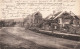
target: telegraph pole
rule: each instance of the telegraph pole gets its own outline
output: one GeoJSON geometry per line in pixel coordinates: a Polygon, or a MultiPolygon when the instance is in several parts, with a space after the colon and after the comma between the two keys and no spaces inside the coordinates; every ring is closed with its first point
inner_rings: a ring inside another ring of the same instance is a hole
{"type": "Polygon", "coordinates": [[[52,20],[51,19],[52,23],[51,21],[52,32],[53,34],[53,18],[55,11],[53,11],[52,20]]]}

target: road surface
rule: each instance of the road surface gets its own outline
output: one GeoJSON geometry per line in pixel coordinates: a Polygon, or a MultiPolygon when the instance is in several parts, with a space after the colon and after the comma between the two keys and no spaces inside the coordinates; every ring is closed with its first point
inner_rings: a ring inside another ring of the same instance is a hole
{"type": "MultiPolygon", "coordinates": [[[[21,49],[21,47],[23,47],[27,49],[77,49],[76,48],[78,44],[80,46],[80,45],[79,41],[74,41],[66,39],[59,38],[47,35],[39,33],[34,32],[29,30],[25,30],[24,28],[20,27],[5,27],[1,29],[0,30],[0,43],[2,43],[15,47],[19,47],[21,49]]],[[[80,49],[80,47],[77,48],[78,49],[80,49]]],[[[1,44],[1,46],[2,46],[2,45],[1,44]]],[[[15,48],[14,47],[14,49],[15,49],[15,48]]]]}

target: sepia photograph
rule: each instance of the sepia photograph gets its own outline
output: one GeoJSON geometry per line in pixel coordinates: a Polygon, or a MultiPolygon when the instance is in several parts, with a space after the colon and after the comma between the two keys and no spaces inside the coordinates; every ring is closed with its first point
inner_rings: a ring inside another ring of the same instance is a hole
{"type": "Polygon", "coordinates": [[[80,9],[80,1],[78,0],[0,0],[0,49],[80,49],[80,11],[79,13],[80,9]]]}

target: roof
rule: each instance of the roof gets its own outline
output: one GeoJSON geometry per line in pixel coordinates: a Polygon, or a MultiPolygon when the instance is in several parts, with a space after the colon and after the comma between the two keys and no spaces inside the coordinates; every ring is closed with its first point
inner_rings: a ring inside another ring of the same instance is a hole
{"type": "Polygon", "coordinates": [[[52,15],[54,14],[51,14],[49,15],[44,19],[50,19],[52,17],[56,17],[52,15]]]}
{"type": "Polygon", "coordinates": [[[35,12],[32,14],[33,16],[36,15],[42,16],[42,14],[38,11],[36,12],[35,12]]]}
{"type": "Polygon", "coordinates": [[[74,13],[70,11],[70,13],[66,11],[64,11],[62,12],[56,16],[55,16],[53,20],[54,20],[59,17],[62,17],[60,16],[64,13],[70,14],[69,15],[73,16],[73,18],[79,19],[74,13]]]}
{"type": "Polygon", "coordinates": [[[53,14],[48,15],[45,19],[52,19],[61,13],[61,11],[58,12],[53,15],[53,14]]]}
{"type": "Polygon", "coordinates": [[[53,20],[61,16],[64,12],[61,12],[61,13],[56,16],[55,16],[53,20]]]}

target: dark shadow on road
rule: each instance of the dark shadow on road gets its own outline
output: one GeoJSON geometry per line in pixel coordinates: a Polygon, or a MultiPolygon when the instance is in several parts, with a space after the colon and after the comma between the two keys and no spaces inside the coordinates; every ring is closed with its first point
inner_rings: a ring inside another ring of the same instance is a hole
{"type": "Polygon", "coordinates": [[[32,47],[28,47],[24,48],[26,47],[22,47],[20,46],[16,47],[6,44],[0,43],[0,49],[58,49],[56,48],[48,47],[39,45],[31,46],[32,47]]]}
{"type": "Polygon", "coordinates": [[[3,30],[2,29],[2,33],[0,33],[0,49],[58,49],[56,47],[54,48],[46,46],[43,46],[35,43],[35,42],[22,38],[9,33],[7,31],[3,30]],[[20,42],[22,43],[17,43],[20,42]],[[6,40],[7,40],[7,41],[6,42],[6,40]],[[15,44],[16,43],[18,44],[15,44]]]}

